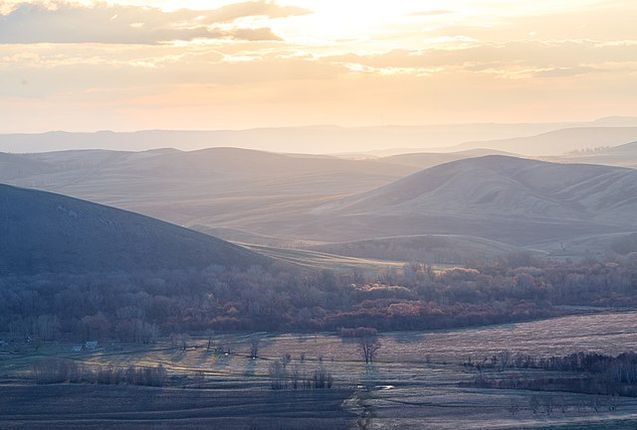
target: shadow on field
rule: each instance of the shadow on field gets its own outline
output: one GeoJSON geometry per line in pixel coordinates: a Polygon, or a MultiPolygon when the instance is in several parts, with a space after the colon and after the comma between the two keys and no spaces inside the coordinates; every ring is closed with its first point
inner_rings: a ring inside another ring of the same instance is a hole
{"type": "Polygon", "coordinates": [[[353,394],[348,390],[302,391],[274,391],[257,389],[235,390],[178,389],[123,386],[105,386],[60,384],[56,385],[22,386],[3,386],[0,398],[0,429],[155,429],[159,428],[182,429],[205,429],[216,428],[233,430],[278,429],[330,429],[348,428],[355,422],[355,415],[343,409],[343,402],[353,394]]]}

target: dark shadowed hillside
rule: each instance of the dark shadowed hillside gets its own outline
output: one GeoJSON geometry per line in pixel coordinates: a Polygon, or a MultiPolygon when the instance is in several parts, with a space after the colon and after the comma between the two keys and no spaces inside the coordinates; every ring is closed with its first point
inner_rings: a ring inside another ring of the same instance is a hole
{"type": "Polygon", "coordinates": [[[113,271],[132,272],[148,270],[202,268],[213,265],[229,267],[248,267],[252,265],[267,263],[267,259],[245,249],[206,235],[140,215],[55,194],[0,185],[0,273],[29,275],[46,272],[69,273],[109,272],[113,271]]]}

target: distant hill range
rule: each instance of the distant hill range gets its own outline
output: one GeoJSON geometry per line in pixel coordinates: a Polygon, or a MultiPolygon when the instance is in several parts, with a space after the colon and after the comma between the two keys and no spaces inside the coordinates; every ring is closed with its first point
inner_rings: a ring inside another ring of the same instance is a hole
{"type": "Polygon", "coordinates": [[[51,193],[0,185],[0,275],[33,275],[43,273],[56,273],[79,274],[97,272],[131,272],[201,268],[212,266],[247,268],[253,265],[268,265],[270,260],[243,248],[204,234],[133,213],[51,193]]]}
{"type": "Polygon", "coordinates": [[[131,132],[104,131],[84,133],[58,131],[32,134],[0,134],[0,151],[13,153],[46,152],[66,150],[101,149],[128,151],[142,151],[170,147],[186,150],[195,150],[213,147],[234,147],[278,152],[299,153],[318,152],[323,154],[348,152],[371,153],[378,155],[394,155],[398,153],[428,151],[445,152],[479,148],[487,148],[529,155],[556,155],[567,151],[619,144],[637,140],[637,135],[623,132],[624,141],[617,141],[619,131],[611,130],[615,128],[637,128],[637,118],[625,117],[610,117],[588,122],[532,123],[507,124],[485,123],[414,126],[384,126],[362,127],[316,126],[199,131],[185,130],[150,130],[131,132]],[[564,131],[564,137],[574,136],[568,143],[563,143],[541,135],[565,129],[572,129],[581,131],[564,131]],[[527,136],[539,136],[537,139],[525,140],[527,136]],[[397,147],[406,149],[396,151],[397,147]]]}
{"type": "Polygon", "coordinates": [[[0,154],[0,182],[18,186],[46,190],[141,213],[181,225],[219,226],[244,228],[252,222],[286,213],[300,211],[337,197],[369,190],[389,183],[419,169],[418,167],[367,160],[350,160],[321,156],[287,155],[235,148],[212,148],[187,152],[170,149],[136,152],[93,150],[27,154],[0,154]]]}
{"type": "Polygon", "coordinates": [[[602,147],[589,150],[572,152],[559,157],[548,158],[547,160],[552,160],[570,163],[584,163],[601,164],[637,168],[637,141],[613,147],[602,147]]]}
{"type": "Polygon", "coordinates": [[[453,148],[455,150],[465,150],[475,148],[484,148],[521,154],[529,156],[553,156],[562,155],[573,151],[591,149],[602,147],[613,147],[637,140],[637,126],[631,127],[583,127],[562,129],[528,137],[521,137],[484,141],[472,141],[464,143],[453,148]]]}
{"type": "Polygon", "coordinates": [[[0,153],[0,181],[11,185],[46,190],[132,211],[222,237],[226,240],[284,248],[295,247],[365,258],[404,259],[430,255],[438,261],[469,261],[473,253],[496,256],[524,248],[555,253],[568,249],[579,255],[598,244],[605,249],[624,235],[637,231],[637,200],[636,170],[619,167],[587,164],[563,164],[567,161],[630,163],[635,150],[635,143],[615,147],[548,158],[559,163],[520,158],[498,150],[478,149],[452,153],[414,153],[378,158],[352,160],[320,155],[280,154],[233,148],[214,148],[188,152],[170,149],[135,152],[94,150],[25,154],[0,153]],[[384,252],[371,252],[371,246],[384,252]]]}

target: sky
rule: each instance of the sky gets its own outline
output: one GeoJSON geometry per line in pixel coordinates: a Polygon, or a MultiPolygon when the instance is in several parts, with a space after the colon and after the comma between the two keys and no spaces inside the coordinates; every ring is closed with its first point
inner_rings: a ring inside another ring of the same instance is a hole
{"type": "Polygon", "coordinates": [[[637,115],[637,2],[633,0],[311,0],[250,1],[203,0],[26,1],[0,1],[0,132],[18,132],[165,129],[236,129],[323,124],[350,126],[443,124],[473,122],[535,122],[589,120],[609,115],[637,115]]]}

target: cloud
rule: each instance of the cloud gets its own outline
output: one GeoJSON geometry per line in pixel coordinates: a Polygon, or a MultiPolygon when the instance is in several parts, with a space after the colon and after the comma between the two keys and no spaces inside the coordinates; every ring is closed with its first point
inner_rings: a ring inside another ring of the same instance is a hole
{"type": "Polygon", "coordinates": [[[535,73],[535,76],[543,78],[551,78],[572,77],[592,73],[600,72],[604,71],[597,68],[591,67],[565,67],[555,68],[539,71],[535,73]]]}
{"type": "Polygon", "coordinates": [[[270,18],[282,18],[292,16],[308,15],[311,11],[304,8],[293,6],[283,6],[271,1],[247,1],[249,2],[237,3],[224,6],[210,13],[210,18],[217,22],[229,22],[240,18],[247,17],[263,16],[270,18]]]}
{"type": "Polygon", "coordinates": [[[199,11],[185,9],[169,12],[156,8],[116,5],[110,5],[99,3],[89,6],[65,2],[45,3],[22,3],[6,14],[0,17],[0,43],[9,44],[53,43],[154,44],[173,40],[214,39],[234,39],[251,41],[266,40],[280,40],[269,28],[242,28],[232,23],[241,18],[263,16],[271,18],[277,18],[308,13],[305,9],[278,5],[272,2],[256,1],[228,5],[215,10],[199,11]]]}
{"type": "Polygon", "coordinates": [[[273,33],[271,29],[267,28],[258,28],[254,29],[250,28],[236,28],[238,29],[231,30],[226,33],[232,37],[232,38],[237,39],[249,41],[273,41],[282,40],[277,35],[273,33]]]}
{"type": "Polygon", "coordinates": [[[595,72],[608,68],[616,68],[625,65],[632,67],[637,63],[637,44],[625,41],[611,45],[590,40],[552,42],[516,41],[505,43],[476,43],[469,46],[447,46],[416,51],[404,50],[397,50],[377,55],[359,55],[355,54],[327,57],[326,60],[343,64],[359,64],[365,70],[395,68],[419,70],[430,69],[446,70],[459,69],[472,72],[518,70],[538,70],[537,77],[564,77],[595,72]]]}
{"type": "Polygon", "coordinates": [[[438,9],[440,10],[435,10],[419,11],[410,13],[409,16],[416,17],[424,17],[437,16],[444,15],[452,13],[452,11],[448,10],[438,9]]]}

